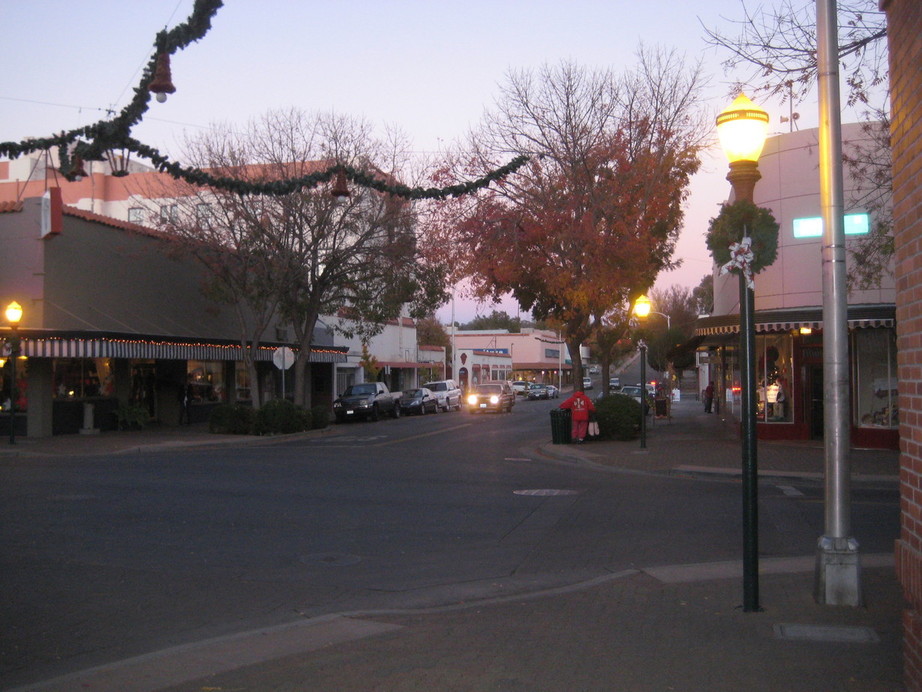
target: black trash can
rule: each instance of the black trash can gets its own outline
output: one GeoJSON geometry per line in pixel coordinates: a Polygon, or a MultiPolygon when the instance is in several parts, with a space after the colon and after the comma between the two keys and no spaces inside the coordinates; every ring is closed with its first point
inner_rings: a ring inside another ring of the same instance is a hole
{"type": "Polygon", "coordinates": [[[567,444],[571,443],[571,411],[568,409],[555,408],[550,411],[552,439],[552,444],[567,444]]]}

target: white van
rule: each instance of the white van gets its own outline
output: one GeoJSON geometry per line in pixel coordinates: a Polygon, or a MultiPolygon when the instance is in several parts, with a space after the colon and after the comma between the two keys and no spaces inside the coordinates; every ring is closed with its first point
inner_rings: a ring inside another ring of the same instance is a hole
{"type": "Polygon", "coordinates": [[[438,408],[443,411],[460,410],[462,397],[462,393],[455,380],[444,380],[431,382],[421,385],[431,390],[438,400],[438,408]]]}

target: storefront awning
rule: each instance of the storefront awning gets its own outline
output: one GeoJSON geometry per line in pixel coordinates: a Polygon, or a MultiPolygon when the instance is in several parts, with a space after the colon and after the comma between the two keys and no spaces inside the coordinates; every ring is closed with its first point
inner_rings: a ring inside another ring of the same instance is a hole
{"type": "MultiPolygon", "coordinates": [[[[243,359],[241,345],[230,342],[174,339],[125,335],[74,334],[64,335],[51,335],[28,331],[21,331],[21,354],[27,357],[42,358],[107,358],[222,361],[238,361],[243,359]]],[[[346,363],[347,347],[326,346],[312,348],[309,363],[346,363]]],[[[256,361],[271,361],[274,353],[281,344],[266,344],[259,347],[256,352],[256,361]]]]}
{"type": "MultiPolygon", "coordinates": [[[[822,308],[803,308],[780,311],[757,311],[755,315],[755,333],[785,332],[805,328],[823,330],[822,308]]],[[[894,328],[895,324],[895,306],[891,305],[849,306],[847,323],[849,329],[884,327],[894,328]]],[[[699,318],[695,331],[696,336],[713,336],[739,334],[739,314],[732,314],[699,318]]]]}

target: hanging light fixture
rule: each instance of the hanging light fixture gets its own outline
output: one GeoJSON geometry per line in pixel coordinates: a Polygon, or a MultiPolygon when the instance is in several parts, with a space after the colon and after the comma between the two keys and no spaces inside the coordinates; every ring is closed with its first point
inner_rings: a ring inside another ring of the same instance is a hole
{"type": "Polygon", "coordinates": [[[350,195],[350,194],[344,169],[340,167],[337,171],[331,191],[331,195],[338,201],[346,200],[350,195]]]}
{"type": "Polygon", "coordinates": [[[172,82],[171,76],[170,57],[169,53],[161,52],[157,56],[154,76],[148,86],[148,90],[155,95],[156,100],[161,103],[165,102],[168,94],[173,94],[176,90],[172,82]]]}
{"type": "Polygon", "coordinates": [[[124,177],[129,175],[129,161],[131,153],[129,149],[123,149],[119,150],[113,149],[106,149],[105,155],[111,170],[112,177],[124,177]]]}
{"type": "Polygon", "coordinates": [[[78,155],[75,155],[73,161],[73,166],[68,178],[73,181],[78,182],[88,175],[86,171],[82,157],[78,155]]]}

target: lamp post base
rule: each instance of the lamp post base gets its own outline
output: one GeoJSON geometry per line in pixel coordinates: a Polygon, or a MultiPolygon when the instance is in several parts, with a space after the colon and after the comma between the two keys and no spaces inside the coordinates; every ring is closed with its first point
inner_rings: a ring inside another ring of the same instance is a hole
{"type": "Polygon", "coordinates": [[[857,541],[853,538],[833,538],[822,535],[817,543],[814,597],[817,603],[823,605],[859,606],[863,605],[860,574],[861,568],[857,541]]]}

